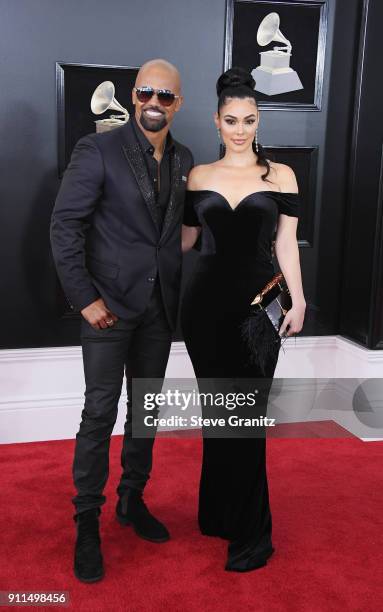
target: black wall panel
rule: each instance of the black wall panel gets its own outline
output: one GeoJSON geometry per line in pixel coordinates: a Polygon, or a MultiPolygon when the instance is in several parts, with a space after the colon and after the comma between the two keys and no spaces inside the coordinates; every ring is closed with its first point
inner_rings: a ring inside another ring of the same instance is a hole
{"type": "MultiPolygon", "coordinates": [[[[172,127],[175,137],[192,148],[197,164],[212,161],[219,156],[219,144],[213,119],[216,108],[215,81],[223,69],[225,38],[225,0],[168,0],[159,4],[157,0],[111,0],[107,3],[91,0],[0,0],[0,117],[0,291],[0,348],[17,348],[79,344],[79,318],[60,317],[60,297],[49,242],[50,215],[59,185],[57,166],[57,118],[55,92],[55,62],[137,66],[154,57],[165,57],[177,65],[182,73],[185,102],[172,127]]],[[[363,0],[329,0],[322,108],[318,112],[278,110],[262,110],[259,141],[266,146],[314,147],[317,151],[315,183],[316,187],[309,218],[313,220],[312,244],[300,249],[305,295],[309,306],[303,334],[321,334],[346,333],[364,343],[372,336],[370,314],[377,291],[376,280],[381,268],[372,270],[379,248],[376,231],[381,144],[377,155],[378,129],[372,146],[369,133],[362,134],[368,125],[371,130],[378,121],[376,100],[376,85],[365,79],[359,138],[353,138],[356,84],[361,66],[357,61],[360,44],[360,18],[363,12],[363,0]],[[340,318],[340,289],[342,281],[344,302],[348,303],[352,287],[349,274],[344,274],[344,264],[352,271],[358,263],[356,240],[359,227],[364,229],[360,240],[372,242],[360,270],[372,271],[366,286],[370,301],[357,316],[351,312],[340,318]],[[354,168],[356,190],[354,202],[366,201],[366,226],[361,225],[360,215],[350,207],[349,168],[354,168]],[[351,144],[357,151],[358,167],[350,154],[351,144]]],[[[377,0],[371,1],[377,13],[366,34],[375,40],[381,20],[377,0]]],[[[193,265],[197,253],[191,253],[185,259],[185,278],[193,265]]],[[[374,317],[374,337],[383,335],[374,317]]],[[[371,42],[368,57],[372,56],[375,42],[371,42]]]]}

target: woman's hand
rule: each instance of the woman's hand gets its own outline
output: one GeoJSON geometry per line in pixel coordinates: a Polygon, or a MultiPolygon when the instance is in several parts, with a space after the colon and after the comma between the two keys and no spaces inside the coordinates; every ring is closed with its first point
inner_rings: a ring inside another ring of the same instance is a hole
{"type": "Polygon", "coordinates": [[[192,249],[195,243],[196,242],[201,231],[201,227],[197,226],[188,226],[182,225],[182,254],[192,249]]]}
{"type": "Polygon", "coordinates": [[[300,332],[303,326],[304,319],[306,306],[306,302],[293,305],[290,310],[288,310],[284,318],[284,320],[279,331],[279,335],[282,336],[286,335],[287,336],[292,336],[292,335],[300,332]]]}

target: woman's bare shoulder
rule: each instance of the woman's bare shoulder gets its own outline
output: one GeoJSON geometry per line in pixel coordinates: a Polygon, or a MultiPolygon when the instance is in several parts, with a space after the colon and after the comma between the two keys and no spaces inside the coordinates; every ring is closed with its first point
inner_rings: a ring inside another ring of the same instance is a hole
{"type": "Polygon", "coordinates": [[[280,173],[292,171],[292,168],[286,164],[278,162],[277,162],[267,159],[268,163],[269,162],[271,169],[272,167],[275,171],[280,173]]]}
{"type": "Polygon", "coordinates": [[[286,164],[274,162],[270,160],[267,160],[270,165],[271,174],[273,175],[273,179],[278,185],[281,191],[288,192],[298,192],[298,187],[295,174],[292,168],[286,164]]]}
{"type": "Polygon", "coordinates": [[[210,164],[203,164],[194,166],[191,170],[188,176],[187,188],[190,190],[196,190],[203,189],[209,182],[210,177],[214,171],[214,163],[210,164]]]}

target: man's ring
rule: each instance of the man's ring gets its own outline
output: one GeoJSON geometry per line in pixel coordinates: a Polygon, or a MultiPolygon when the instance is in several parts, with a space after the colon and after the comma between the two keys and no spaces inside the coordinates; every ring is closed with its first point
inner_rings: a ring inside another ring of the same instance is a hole
{"type": "Polygon", "coordinates": [[[110,319],[106,320],[107,325],[113,325],[114,323],[113,319],[110,319]]]}

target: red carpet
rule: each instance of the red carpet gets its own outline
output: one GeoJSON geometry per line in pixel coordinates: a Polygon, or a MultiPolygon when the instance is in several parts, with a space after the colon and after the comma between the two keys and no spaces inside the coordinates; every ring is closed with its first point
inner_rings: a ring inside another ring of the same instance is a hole
{"type": "Polygon", "coordinates": [[[383,609],[383,489],[382,484],[383,444],[378,442],[364,443],[355,438],[321,439],[268,439],[268,469],[275,552],[266,567],[246,574],[236,574],[223,571],[227,544],[222,540],[200,536],[196,521],[196,511],[201,445],[200,439],[181,439],[157,438],[153,474],[147,489],[146,500],[155,513],[168,525],[173,540],[164,544],[153,544],[139,539],[130,528],[123,528],[114,520],[115,490],[119,475],[120,436],[114,436],[111,447],[111,475],[106,492],[108,499],[102,514],[102,533],[106,575],[103,581],[92,585],[80,584],[72,575],[74,528],[70,499],[72,495],[71,466],[74,441],[60,441],[0,446],[2,511],[0,515],[1,529],[0,590],[53,591],[69,590],[72,610],[145,612],[152,611],[287,611],[327,612],[337,610],[362,612],[383,609]]]}

